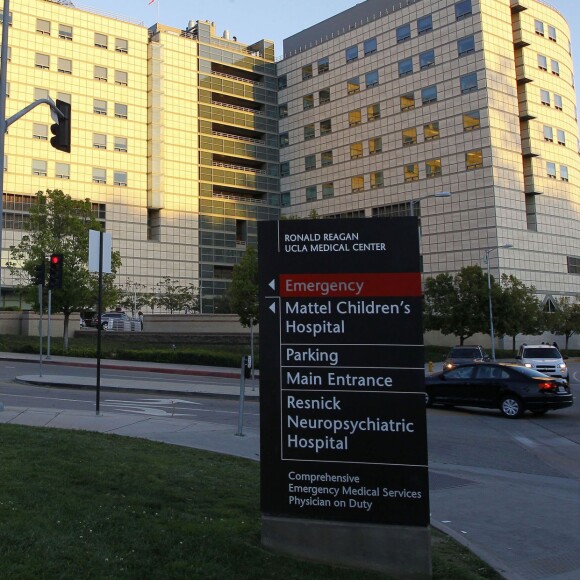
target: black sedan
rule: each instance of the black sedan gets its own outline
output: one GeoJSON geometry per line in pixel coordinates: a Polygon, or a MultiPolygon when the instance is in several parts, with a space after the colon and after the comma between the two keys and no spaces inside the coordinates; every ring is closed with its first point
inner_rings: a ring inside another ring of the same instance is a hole
{"type": "Polygon", "coordinates": [[[511,418],[520,417],[527,409],[536,414],[542,414],[550,410],[573,406],[573,396],[566,381],[562,379],[550,377],[532,369],[510,364],[494,363],[475,363],[458,366],[452,369],[431,375],[426,377],[426,397],[427,405],[440,404],[451,406],[469,406],[489,408],[498,408],[504,416],[511,418]]]}

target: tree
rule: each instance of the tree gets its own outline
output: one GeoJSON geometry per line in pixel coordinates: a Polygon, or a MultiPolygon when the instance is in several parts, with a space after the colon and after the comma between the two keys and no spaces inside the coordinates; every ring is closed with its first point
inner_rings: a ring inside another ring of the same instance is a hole
{"type": "MultiPolygon", "coordinates": [[[[64,350],[68,350],[68,327],[71,314],[95,307],[98,295],[98,274],[88,272],[89,230],[101,230],[101,225],[94,215],[90,199],[74,200],[60,190],[48,190],[36,193],[36,199],[30,210],[27,232],[18,245],[10,247],[10,260],[8,265],[12,274],[17,277],[22,271],[28,274],[29,280],[22,288],[28,302],[33,304],[39,309],[37,287],[33,282],[34,268],[53,253],[60,253],[64,255],[63,282],[62,289],[52,290],[52,311],[64,313],[64,331],[63,336],[64,350]]],[[[109,306],[116,303],[118,292],[114,285],[115,274],[121,263],[119,252],[113,252],[112,261],[112,273],[103,275],[103,305],[109,306]]]]}
{"type": "Polygon", "coordinates": [[[229,289],[229,301],[232,311],[238,315],[242,327],[250,327],[250,342],[252,358],[254,351],[254,336],[253,332],[254,326],[259,323],[259,301],[258,292],[259,288],[258,273],[258,261],[256,249],[248,246],[240,262],[234,267],[233,271],[232,282],[229,289]]]}
{"type": "Polygon", "coordinates": [[[546,324],[551,332],[565,336],[565,349],[568,349],[569,340],[571,336],[580,332],[580,304],[576,302],[577,296],[573,299],[566,297],[562,297],[556,300],[556,311],[545,315],[546,324]]]}
{"type": "Polygon", "coordinates": [[[515,276],[503,274],[501,278],[501,293],[494,305],[494,326],[497,336],[507,335],[512,337],[512,351],[516,349],[516,338],[517,334],[535,335],[543,330],[544,321],[539,300],[535,294],[535,286],[528,287],[515,276]]]}
{"type": "Polygon", "coordinates": [[[119,286],[119,296],[117,304],[126,309],[130,309],[133,317],[135,317],[137,312],[147,303],[143,291],[145,285],[131,281],[128,277],[124,286],[119,286]]]}
{"type": "MultiPolygon", "coordinates": [[[[424,297],[424,324],[426,330],[440,330],[444,335],[455,334],[463,346],[465,340],[476,333],[486,333],[489,329],[487,278],[480,266],[468,266],[461,269],[455,277],[448,273],[442,273],[435,277],[426,279],[424,297]]],[[[499,292],[499,286],[492,279],[492,291],[496,296],[499,292]]]]}
{"type": "Polygon", "coordinates": [[[176,311],[181,311],[183,310],[195,312],[199,311],[199,291],[192,283],[187,286],[178,285],[178,280],[166,277],[155,285],[160,289],[155,295],[154,300],[156,305],[164,308],[172,314],[176,311]]]}

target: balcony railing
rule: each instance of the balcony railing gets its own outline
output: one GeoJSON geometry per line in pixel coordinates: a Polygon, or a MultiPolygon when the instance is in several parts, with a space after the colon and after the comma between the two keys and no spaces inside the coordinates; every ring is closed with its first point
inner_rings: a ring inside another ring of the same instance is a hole
{"type": "Polygon", "coordinates": [[[257,198],[251,198],[221,193],[215,191],[211,197],[215,197],[235,201],[247,203],[266,204],[266,200],[261,199],[257,198]]]}
{"type": "Polygon", "coordinates": [[[216,131],[212,131],[212,134],[218,136],[248,142],[263,144],[264,142],[263,140],[247,137],[231,134],[216,131]]]}
{"type": "Polygon", "coordinates": [[[213,75],[230,79],[241,82],[249,83],[256,86],[264,86],[264,83],[250,79],[229,74],[212,70],[213,75]]]}
{"type": "Polygon", "coordinates": [[[265,114],[262,111],[247,107],[240,106],[213,100],[210,102],[215,105],[242,111],[256,114],[257,115],[261,115],[265,114]]]}
{"type": "Polygon", "coordinates": [[[212,164],[214,166],[226,168],[236,170],[238,170],[260,174],[266,174],[266,171],[262,169],[253,168],[231,164],[213,161],[212,164]]]}

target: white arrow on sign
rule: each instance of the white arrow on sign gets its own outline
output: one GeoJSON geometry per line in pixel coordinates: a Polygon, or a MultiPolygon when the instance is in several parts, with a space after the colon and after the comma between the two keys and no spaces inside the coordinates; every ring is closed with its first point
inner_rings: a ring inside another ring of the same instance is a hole
{"type": "Polygon", "coordinates": [[[275,302],[271,304],[269,308],[273,313],[276,313],[276,304],[275,302]]]}
{"type": "Polygon", "coordinates": [[[276,285],[275,280],[274,278],[269,284],[270,287],[274,290],[276,289],[276,285]]]}

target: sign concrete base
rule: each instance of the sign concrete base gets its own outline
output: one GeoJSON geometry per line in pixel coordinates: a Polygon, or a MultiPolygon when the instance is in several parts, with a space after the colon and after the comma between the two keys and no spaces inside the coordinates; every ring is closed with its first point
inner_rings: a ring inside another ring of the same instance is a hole
{"type": "Polygon", "coordinates": [[[391,577],[408,580],[415,579],[430,579],[432,575],[431,552],[431,537],[430,528],[392,525],[378,525],[262,516],[262,545],[266,548],[307,560],[333,565],[376,571],[387,574],[391,577]]]}

